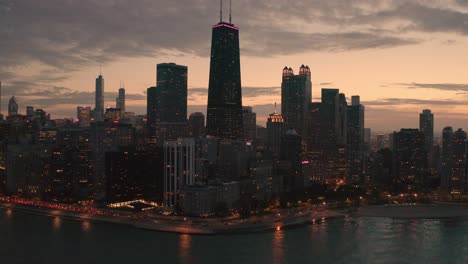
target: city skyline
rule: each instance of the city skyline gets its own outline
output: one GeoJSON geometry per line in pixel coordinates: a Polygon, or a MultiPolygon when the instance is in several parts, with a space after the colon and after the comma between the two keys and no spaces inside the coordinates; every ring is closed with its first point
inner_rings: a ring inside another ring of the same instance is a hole
{"type": "MultiPolygon", "coordinates": [[[[233,1],[233,20],[241,29],[242,76],[244,105],[251,105],[258,116],[258,123],[264,125],[276,102],[280,102],[281,69],[286,65],[296,68],[303,64],[310,65],[313,85],[313,101],[320,101],[320,89],[327,87],[337,88],[349,96],[359,94],[367,110],[366,125],[376,131],[392,131],[402,127],[418,127],[418,113],[423,109],[431,109],[435,115],[435,130],[438,135],[446,125],[468,129],[468,121],[464,114],[468,79],[464,73],[468,67],[463,49],[468,30],[464,24],[468,16],[466,2],[445,0],[437,4],[418,1],[384,1],[373,7],[366,1],[356,1],[347,5],[335,1],[289,4],[281,3],[271,4],[246,1],[233,1]],[[344,23],[351,25],[345,30],[337,29],[344,23]]],[[[32,2],[14,3],[8,0],[0,4],[1,20],[5,30],[0,33],[5,43],[1,53],[0,79],[3,83],[2,111],[5,115],[8,100],[14,94],[23,113],[27,105],[45,109],[55,118],[73,117],[77,105],[93,105],[94,78],[99,71],[99,64],[103,63],[103,75],[106,80],[106,107],[112,106],[121,80],[126,82],[128,111],[145,114],[146,89],[154,84],[154,68],[157,63],[172,62],[189,66],[189,112],[206,112],[206,103],[208,94],[210,27],[217,19],[218,1],[202,1],[195,5],[178,6],[184,3],[130,2],[104,2],[86,1],[58,5],[52,0],[39,4],[32,2]],[[131,17],[133,22],[111,26],[105,23],[121,16],[131,17]],[[34,10],[35,17],[41,20],[36,29],[29,27],[27,14],[34,10]],[[153,34],[171,34],[171,40],[150,37],[153,34]],[[55,37],[44,35],[44,26],[55,32],[55,37]],[[174,32],[163,33],[164,25],[174,26],[174,32]],[[86,19],[78,14],[89,10],[84,6],[93,7],[94,12],[86,12],[86,19]],[[148,17],[155,18],[161,27],[154,27],[148,17]],[[78,34],[84,29],[91,29],[89,22],[97,27],[84,34],[78,34]],[[195,16],[185,16],[191,7],[195,16]],[[142,28],[140,32],[131,32],[138,27],[142,28]],[[70,36],[68,30],[78,33],[70,36]],[[23,39],[23,45],[14,44],[23,39]],[[111,15],[105,13],[109,8],[111,15]]]]}

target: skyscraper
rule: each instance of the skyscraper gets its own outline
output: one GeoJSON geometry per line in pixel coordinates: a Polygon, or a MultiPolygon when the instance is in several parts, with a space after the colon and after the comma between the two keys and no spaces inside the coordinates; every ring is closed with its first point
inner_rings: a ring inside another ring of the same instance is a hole
{"type": "Polygon", "coordinates": [[[18,104],[16,100],[15,96],[12,96],[10,100],[9,99],[8,110],[8,116],[15,116],[19,114],[18,111],[18,104]]]}
{"type": "Polygon", "coordinates": [[[296,130],[301,136],[305,131],[304,130],[305,117],[308,111],[308,107],[311,102],[312,87],[310,67],[302,65],[300,68],[299,75],[294,75],[294,71],[290,68],[286,67],[283,69],[281,95],[282,105],[282,114],[288,127],[296,130]]]}
{"type": "Polygon", "coordinates": [[[124,88],[120,88],[119,90],[118,97],[116,99],[116,108],[120,109],[120,110],[122,114],[125,113],[126,109],[125,108],[125,90],[124,88]]]}
{"type": "Polygon", "coordinates": [[[449,191],[449,184],[451,175],[452,165],[453,142],[453,127],[444,127],[442,134],[442,139],[441,162],[441,188],[445,191],[449,191]]]}
{"type": "Polygon", "coordinates": [[[456,195],[460,195],[465,193],[466,176],[467,174],[466,170],[467,168],[467,133],[461,129],[459,129],[453,133],[453,146],[452,151],[451,170],[449,180],[449,193],[456,195]]]}
{"type": "Polygon", "coordinates": [[[433,145],[434,131],[434,115],[431,111],[431,110],[426,109],[420,114],[419,125],[420,131],[424,134],[425,138],[425,149],[427,153],[430,153],[433,145]]]}
{"type": "Polygon", "coordinates": [[[364,106],[360,102],[360,96],[352,96],[352,105],[348,106],[347,113],[347,143],[348,147],[347,151],[348,161],[350,168],[350,178],[352,182],[360,181],[363,170],[364,160],[364,106]]]}
{"type": "Polygon", "coordinates": [[[163,63],[157,65],[157,95],[159,103],[156,109],[156,115],[159,116],[159,121],[164,122],[187,122],[187,72],[188,68],[186,66],[178,65],[174,63],[163,63]]]}
{"type": "Polygon", "coordinates": [[[427,162],[428,157],[424,147],[425,147],[424,138],[425,140],[424,134],[417,129],[401,129],[400,132],[393,132],[393,158],[394,166],[393,164],[395,182],[398,184],[402,191],[406,191],[411,192],[424,186],[427,174],[427,162]]]}
{"type": "Polygon", "coordinates": [[[94,112],[96,121],[101,121],[103,120],[104,112],[104,80],[102,74],[100,74],[96,80],[95,99],[95,107],[94,112]]]}
{"type": "Polygon", "coordinates": [[[240,59],[239,36],[239,29],[231,23],[224,22],[221,14],[220,22],[213,26],[212,33],[211,62],[210,69],[207,116],[207,134],[215,137],[229,139],[241,139],[243,135],[242,102],[240,59]]]}

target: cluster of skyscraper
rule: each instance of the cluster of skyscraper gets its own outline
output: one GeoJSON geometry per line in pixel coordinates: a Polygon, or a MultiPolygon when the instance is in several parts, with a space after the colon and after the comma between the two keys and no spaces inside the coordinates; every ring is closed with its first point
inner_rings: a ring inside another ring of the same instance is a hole
{"type": "Polygon", "coordinates": [[[370,129],[365,129],[365,112],[359,96],[352,96],[350,105],[346,96],[337,89],[321,89],[321,102],[312,101],[312,79],[310,66],[302,65],[297,75],[291,67],[283,68],[281,91],[281,114],[276,110],[268,117],[266,128],[256,125],[256,115],[251,107],[242,105],[239,35],[239,29],[230,22],[224,22],[221,14],[221,21],[212,27],[212,41],[206,124],[204,113],[192,113],[187,119],[188,67],[172,63],[157,64],[156,85],[147,89],[147,114],[142,116],[126,111],[125,88],[119,88],[115,108],[104,108],[104,79],[101,73],[96,80],[95,108],[78,106],[76,120],[62,119],[53,120],[42,110],[28,107],[26,116],[20,116],[15,96],[9,101],[7,121],[0,124],[0,136],[3,143],[2,162],[6,168],[3,193],[44,200],[75,203],[117,203],[146,199],[158,202],[173,210],[189,215],[207,215],[227,213],[232,208],[246,213],[279,200],[295,201],[307,198],[307,191],[316,186],[333,186],[378,187],[386,190],[411,192],[439,188],[453,194],[462,194],[466,191],[467,159],[467,135],[463,130],[444,129],[441,150],[434,142],[434,118],[430,110],[424,110],[420,117],[420,129],[403,129],[390,135],[387,140],[383,134],[371,141],[370,129]]]}

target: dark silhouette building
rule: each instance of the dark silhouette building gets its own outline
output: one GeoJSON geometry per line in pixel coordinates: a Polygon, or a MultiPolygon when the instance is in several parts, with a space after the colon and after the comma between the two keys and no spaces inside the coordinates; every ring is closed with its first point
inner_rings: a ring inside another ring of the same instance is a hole
{"type": "Polygon", "coordinates": [[[449,192],[449,184],[451,175],[452,165],[453,142],[453,127],[444,127],[442,134],[442,138],[441,161],[441,190],[449,192]]]}
{"type": "Polygon", "coordinates": [[[105,111],[104,104],[104,79],[101,73],[96,79],[95,96],[95,102],[94,117],[96,121],[103,121],[104,111],[105,111]]]}
{"type": "Polygon", "coordinates": [[[120,109],[122,114],[126,112],[126,103],[125,90],[124,88],[120,88],[118,93],[118,97],[116,99],[116,108],[120,109]]]}
{"type": "Polygon", "coordinates": [[[267,122],[267,138],[266,147],[271,153],[273,157],[279,157],[281,148],[281,141],[286,131],[285,126],[284,119],[281,114],[277,113],[275,109],[275,112],[269,115],[267,122]]]}
{"type": "Polygon", "coordinates": [[[223,22],[213,25],[209,85],[207,116],[207,135],[213,136],[224,139],[243,139],[242,99],[240,61],[239,36],[239,29],[230,23],[223,22]]]}
{"type": "Polygon", "coordinates": [[[200,112],[195,112],[197,113],[192,113],[189,118],[189,120],[190,136],[194,138],[199,138],[205,135],[205,118],[204,114],[200,112]]]}
{"type": "Polygon", "coordinates": [[[156,106],[156,113],[158,121],[163,122],[187,122],[187,67],[173,63],[163,63],[157,65],[157,90],[156,96],[160,98],[156,99],[159,103],[156,106]]]}
{"type": "Polygon", "coordinates": [[[148,132],[151,137],[154,137],[156,132],[156,123],[158,122],[157,109],[158,109],[160,104],[159,100],[158,91],[157,87],[151,87],[147,89],[147,124],[148,132]]]}
{"type": "Polygon", "coordinates": [[[256,114],[257,113],[253,112],[252,107],[248,106],[243,106],[242,111],[243,109],[243,121],[244,139],[248,141],[252,141],[256,139],[257,130],[256,123],[256,114]]]}
{"type": "Polygon", "coordinates": [[[393,132],[393,163],[394,161],[393,171],[396,182],[401,191],[416,191],[424,186],[427,174],[428,160],[427,152],[425,150],[425,135],[417,129],[401,129],[400,132],[393,132]]]}
{"type": "Polygon", "coordinates": [[[425,148],[428,153],[430,153],[433,145],[434,133],[434,115],[431,111],[426,109],[420,114],[419,124],[419,128],[421,132],[425,135],[425,148]]]}
{"type": "Polygon", "coordinates": [[[293,129],[288,129],[282,139],[281,147],[280,160],[288,161],[290,166],[290,172],[288,176],[284,178],[284,190],[289,193],[296,194],[304,189],[304,176],[302,170],[302,139],[300,135],[293,129]]]}
{"type": "Polygon", "coordinates": [[[311,74],[310,67],[302,65],[300,68],[299,75],[294,75],[294,72],[292,68],[285,67],[282,74],[281,103],[281,113],[285,120],[287,127],[294,129],[302,136],[304,132],[304,127],[305,117],[308,111],[308,107],[311,102],[312,89],[311,74]]]}
{"type": "Polygon", "coordinates": [[[450,177],[448,182],[449,186],[449,193],[454,195],[458,195],[465,194],[466,190],[466,186],[467,152],[467,133],[461,129],[459,129],[453,133],[451,163],[450,177]]]}
{"type": "Polygon", "coordinates": [[[349,167],[349,180],[354,183],[362,181],[362,175],[364,163],[364,106],[360,102],[360,96],[352,96],[352,105],[348,106],[347,113],[347,144],[348,148],[347,151],[349,167]]]}
{"type": "Polygon", "coordinates": [[[163,196],[164,173],[163,164],[163,152],[161,148],[157,148],[149,150],[137,150],[134,148],[123,148],[117,151],[107,152],[105,157],[106,167],[106,201],[111,203],[130,201],[140,199],[146,199],[154,201],[163,202],[163,196]]]}
{"type": "Polygon", "coordinates": [[[18,104],[15,97],[16,96],[12,96],[9,101],[8,108],[8,116],[15,116],[19,114],[18,111],[18,104]]]}

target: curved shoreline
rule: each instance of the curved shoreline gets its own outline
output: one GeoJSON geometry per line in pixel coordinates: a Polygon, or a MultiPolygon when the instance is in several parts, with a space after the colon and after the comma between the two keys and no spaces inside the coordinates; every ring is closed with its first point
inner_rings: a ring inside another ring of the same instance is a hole
{"type": "Polygon", "coordinates": [[[0,203],[0,207],[24,213],[30,213],[50,217],[61,217],[68,220],[75,221],[88,221],[115,224],[124,225],[135,228],[160,232],[196,235],[231,235],[273,231],[317,223],[327,219],[345,217],[344,212],[328,210],[313,212],[298,216],[294,216],[274,221],[268,221],[257,223],[250,223],[219,225],[211,225],[208,222],[203,224],[199,223],[195,224],[173,222],[150,219],[122,218],[107,216],[102,216],[74,213],[65,211],[45,209],[19,205],[10,203],[0,203]]]}

